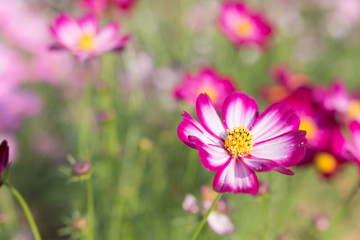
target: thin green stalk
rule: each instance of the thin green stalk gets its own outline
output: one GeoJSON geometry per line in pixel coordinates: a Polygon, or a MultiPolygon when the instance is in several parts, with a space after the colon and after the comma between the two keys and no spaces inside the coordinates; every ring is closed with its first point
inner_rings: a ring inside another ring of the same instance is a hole
{"type": "Polygon", "coordinates": [[[38,228],[31,212],[26,202],[22,196],[14,187],[9,184],[6,183],[5,185],[7,186],[14,196],[18,201],[21,206],[22,207],[25,214],[29,223],[31,229],[35,240],[41,240],[41,237],[38,228]]]}
{"type": "Polygon", "coordinates": [[[358,183],[357,183],[344,202],[339,208],[336,212],[333,218],[329,228],[325,234],[319,239],[326,240],[332,237],[333,236],[333,232],[335,228],[339,223],[349,209],[351,205],[352,202],[357,195],[359,191],[359,187],[358,183]]]}
{"type": "Polygon", "coordinates": [[[269,237],[269,202],[269,196],[267,195],[265,195],[261,201],[262,205],[263,217],[263,231],[262,238],[263,240],[267,240],[269,237]]]}
{"type": "Polygon", "coordinates": [[[78,154],[79,158],[84,160],[89,159],[89,152],[88,145],[89,135],[90,123],[90,119],[91,91],[91,85],[90,83],[86,83],[86,85],[84,89],[83,97],[81,106],[81,110],[86,112],[83,112],[82,116],[80,116],[81,120],[80,120],[78,141],[78,154]]]}
{"type": "Polygon", "coordinates": [[[87,238],[85,239],[89,240],[93,240],[94,238],[94,204],[93,191],[91,181],[92,180],[88,179],[85,182],[86,186],[87,198],[87,217],[88,223],[87,238]]]}
{"type": "Polygon", "coordinates": [[[219,193],[213,202],[211,206],[205,215],[200,224],[198,228],[192,237],[191,240],[196,240],[203,227],[204,226],[209,215],[215,207],[220,198],[221,198],[222,194],[220,193],[219,193]]]}

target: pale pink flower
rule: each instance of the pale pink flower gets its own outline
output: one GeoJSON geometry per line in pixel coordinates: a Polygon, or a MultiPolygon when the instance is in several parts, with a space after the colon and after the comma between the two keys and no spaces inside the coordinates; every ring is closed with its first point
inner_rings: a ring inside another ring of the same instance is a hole
{"type": "Polygon", "coordinates": [[[235,44],[239,46],[246,45],[254,45],[264,49],[272,33],[272,29],[269,23],[263,14],[250,10],[246,4],[242,2],[224,2],[222,6],[220,14],[220,27],[224,34],[235,44]]]}
{"type": "Polygon", "coordinates": [[[79,60],[86,60],[97,56],[109,51],[120,50],[123,48],[130,38],[130,35],[120,35],[119,30],[119,25],[115,23],[110,23],[101,30],[99,29],[98,20],[92,14],[78,19],[74,19],[66,15],[60,15],[56,20],[54,24],[51,28],[51,31],[53,35],[62,48],[66,49],[73,53],[79,60]]]}

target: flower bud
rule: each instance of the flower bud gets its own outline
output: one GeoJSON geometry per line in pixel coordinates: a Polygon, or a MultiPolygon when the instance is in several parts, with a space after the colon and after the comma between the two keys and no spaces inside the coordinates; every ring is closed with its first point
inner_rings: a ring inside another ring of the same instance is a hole
{"type": "Polygon", "coordinates": [[[329,218],[323,215],[318,215],[314,217],[313,216],[312,222],[315,228],[319,231],[324,232],[329,228],[330,224],[329,218]]]}
{"type": "Polygon", "coordinates": [[[81,218],[74,219],[72,223],[72,227],[74,231],[79,232],[84,231],[86,229],[87,225],[87,221],[85,217],[79,217],[81,218]]]}
{"type": "Polygon", "coordinates": [[[74,165],[72,170],[74,175],[83,176],[81,175],[86,175],[91,170],[91,166],[89,162],[87,161],[80,161],[78,162],[74,165]]]}
{"type": "Polygon", "coordinates": [[[94,87],[97,91],[101,92],[99,91],[104,91],[108,89],[109,87],[107,82],[103,80],[99,80],[94,83],[94,87]]]}
{"type": "Polygon", "coordinates": [[[4,213],[0,212],[0,224],[2,224],[6,222],[7,220],[7,215],[4,213]]]}
{"type": "Polygon", "coordinates": [[[270,186],[268,182],[264,181],[260,181],[259,184],[259,188],[258,195],[263,195],[269,192],[270,190],[270,186]]]}
{"type": "Polygon", "coordinates": [[[103,124],[108,122],[112,119],[113,119],[114,114],[112,112],[106,111],[98,111],[96,114],[96,119],[98,123],[103,124]]]}

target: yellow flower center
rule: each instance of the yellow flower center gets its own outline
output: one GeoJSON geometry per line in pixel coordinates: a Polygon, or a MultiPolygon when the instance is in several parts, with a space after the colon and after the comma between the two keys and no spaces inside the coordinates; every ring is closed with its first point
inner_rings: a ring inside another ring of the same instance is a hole
{"type": "Polygon", "coordinates": [[[250,131],[243,126],[239,126],[241,127],[236,127],[232,130],[227,130],[228,135],[225,140],[225,144],[224,146],[227,151],[234,156],[242,156],[246,155],[250,153],[253,145],[253,136],[250,131]]]}
{"type": "Polygon", "coordinates": [[[252,22],[248,19],[241,19],[236,25],[236,32],[242,37],[248,37],[253,34],[254,30],[254,26],[252,22]]]}
{"type": "Polygon", "coordinates": [[[95,47],[95,45],[94,36],[86,33],[84,33],[79,41],[78,45],[80,49],[87,51],[93,50],[95,47]]]}
{"type": "Polygon", "coordinates": [[[317,127],[313,119],[312,119],[308,117],[302,117],[301,120],[299,128],[301,130],[303,130],[307,132],[306,137],[309,139],[311,139],[315,134],[317,130],[317,127]]]}
{"type": "Polygon", "coordinates": [[[207,87],[203,87],[205,88],[200,88],[202,89],[198,90],[197,95],[202,94],[200,93],[205,93],[209,96],[213,103],[214,102],[218,99],[216,98],[218,98],[216,90],[212,89],[214,88],[207,87]]]}
{"type": "Polygon", "coordinates": [[[337,162],[334,156],[328,153],[320,153],[315,156],[315,164],[318,170],[323,173],[328,174],[332,173],[336,170],[337,164],[337,162]]]}
{"type": "Polygon", "coordinates": [[[360,102],[356,100],[355,100],[351,102],[349,108],[347,112],[347,116],[351,119],[353,119],[357,118],[360,114],[360,102]]]}

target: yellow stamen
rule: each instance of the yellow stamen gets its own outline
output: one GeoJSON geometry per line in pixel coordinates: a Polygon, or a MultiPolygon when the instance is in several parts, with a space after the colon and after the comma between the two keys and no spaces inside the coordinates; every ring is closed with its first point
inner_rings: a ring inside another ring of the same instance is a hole
{"type": "Polygon", "coordinates": [[[250,153],[253,145],[253,139],[252,141],[253,136],[250,131],[243,126],[239,126],[241,127],[236,127],[232,130],[227,130],[228,135],[225,140],[225,144],[224,146],[227,151],[234,156],[242,156],[246,155],[250,153]]]}
{"type": "Polygon", "coordinates": [[[84,33],[79,41],[78,45],[80,49],[87,51],[93,50],[95,47],[95,45],[94,36],[86,33],[84,33]]]}
{"type": "Polygon", "coordinates": [[[236,32],[242,37],[248,37],[252,35],[254,31],[254,26],[252,22],[248,19],[241,19],[236,25],[236,32]]]}
{"type": "Polygon", "coordinates": [[[327,174],[331,174],[332,173],[336,170],[337,164],[337,162],[334,156],[328,153],[318,153],[315,157],[315,164],[318,170],[323,173],[327,174]]]}
{"type": "Polygon", "coordinates": [[[301,130],[305,130],[307,132],[306,136],[309,140],[310,139],[316,134],[317,128],[316,124],[312,118],[306,117],[302,117],[301,120],[299,128],[301,130]]]}
{"type": "Polygon", "coordinates": [[[218,94],[217,94],[216,90],[212,89],[214,88],[207,87],[203,87],[205,88],[199,88],[201,89],[197,91],[197,95],[202,94],[200,93],[205,93],[209,96],[212,101],[212,102],[216,102],[217,98],[218,98],[218,94]]]}
{"type": "Polygon", "coordinates": [[[351,119],[357,119],[355,118],[359,117],[360,113],[360,102],[356,100],[355,100],[351,102],[349,108],[347,112],[347,116],[351,119]]]}

